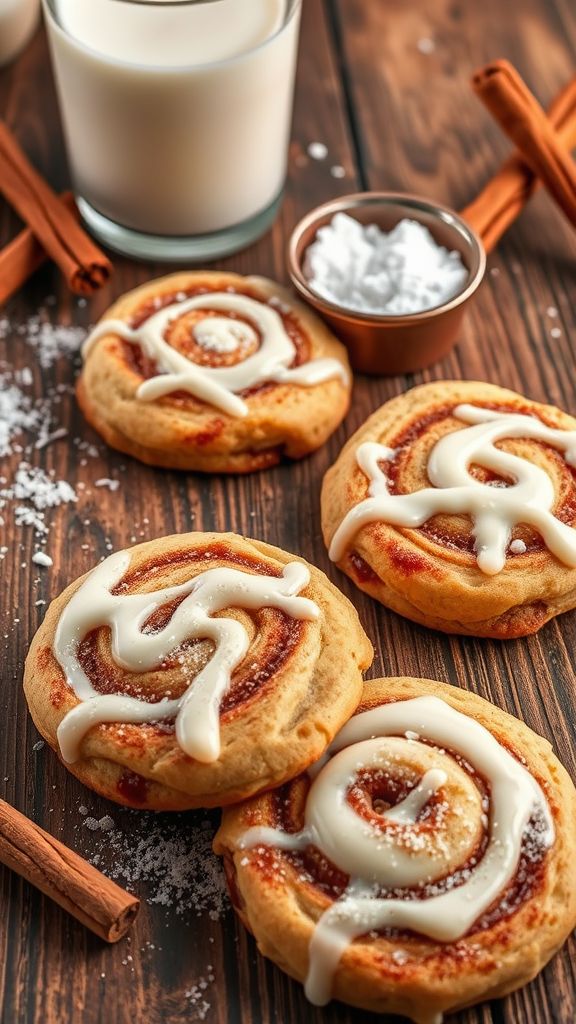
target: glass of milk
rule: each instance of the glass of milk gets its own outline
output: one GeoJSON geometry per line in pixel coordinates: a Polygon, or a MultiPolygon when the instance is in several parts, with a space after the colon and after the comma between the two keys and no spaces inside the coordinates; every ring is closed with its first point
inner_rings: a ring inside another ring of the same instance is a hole
{"type": "Polygon", "coordinates": [[[264,233],[274,220],[281,197],[286,171],[301,0],[53,0],[43,0],[72,176],[80,212],[91,231],[111,248],[135,257],[172,260],[217,258],[242,248],[264,233]]]}
{"type": "Polygon", "coordinates": [[[38,20],[40,8],[40,0],[0,0],[0,67],[10,62],[24,47],[30,38],[36,26],[38,20]]]}

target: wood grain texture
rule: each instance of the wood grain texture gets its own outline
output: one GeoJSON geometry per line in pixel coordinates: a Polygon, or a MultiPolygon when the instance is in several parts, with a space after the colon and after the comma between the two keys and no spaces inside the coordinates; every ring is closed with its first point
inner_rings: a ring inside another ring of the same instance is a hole
{"type": "MultiPolygon", "coordinates": [[[[576,638],[576,612],[550,623],[536,637],[505,643],[442,636],[411,624],[370,602],[328,563],[319,532],[319,493],[322,476],[345,440],[381,402],[418,382],[447,377],[489,380],[576,412],[575,340],[576,336],[575,236],[543,193],[533,201],[490,259],[490,271],[464,327],[459,347],[441,364],[410,378],[357,379],[351,413],[328,445],[309,460],[244,479],[211,478],[151,470],[104,448],[83,421],[70,394],[64,394],[59,417],[74,438],[97,444],[97,457],[85,457],[74,443],[60,441],[33,455],[33,462],[82,487],[77,505],[54,509],[48,549],[55,563],[48,571],[30,565],[34,538],[8,520],[0,543],[10,545],[2,570],[0,794],[68,844],[85,852],[90,843],[80,826],[79,803],[130,828],[127,814],[84,791],[47,750],[32,751],[38,737],[26,712],[20,681],[27,646],[43,614],[34,602],[49,599],[109,551],[146,537],[191,529],[233,529],[299,553],[324,569],[357,606],[378,653],[370,674],[413,674],[433,677],[472,689],[520,717],[551,740],[568,769],[575,773],[576,690],[573,661],[576,638]],[[122,480],[117,492],[94,488],[95,479],[113,476],[122,480]]],[[[511,59],[544,105],[575,70],[576,22],[571,0],[528,0],[509,6],[498,0],[410,0],[305,0],[289,183],[280,218],[268,238],[220,265],[244,273],[261,273],[285,281],[285,240],[298,217],[317,202],[362,186],[416,191],[459,208],[469,202],[509,149],[467,84],[472,71],[491,58],[511,59]],[[313,140],[327,143],[327,161],[311,161],[305,150],[313,140]],[[418,42],[433,39],[433,52],[421,53],[418,42]],[[345,178],[332,177],[330,167],[343,165],[345,178]]],[[[220,922],[145,905],[128,944],[110,950],[7,870],[0,872],[0,1018],[4,1024],[179,1024],[199,1019],[186,994],[211,963],[216,980],[207,990],[208,1024],[369,1024],[375,1017],[335,1005],[320,1011],[308,1006],[299,987],[262,959],[230,911],[220,922]]],[[[40,33],[14,67],[0,72],[0,113],[15,130],[25,149],[57,189],[68,183],[44,36],[40,33]]],[[[532,985],[512,997],[459,1014],[458,1024],[571,1024],[576,1016],[574,945],[572,941],[532,985]]],[[[160,267],[117,259],[114,282],[87,307],[70,298],[52,268],[42,269],[8,308],[13,324],[36,310],[48,294],[57,296],[49,315],[64,322],[92,323],[119,293],[163,271],[160,267]]],[[[0,359],[33,368],[37,395],[53,383],[71,384],[78,367],[65,357],[46,372],[33,365],[29,347],[15,334],[1,342],[0,359]]],[[[0,208],[0,246],[14,234],[18,223],[4,204],[0,208]]]]}

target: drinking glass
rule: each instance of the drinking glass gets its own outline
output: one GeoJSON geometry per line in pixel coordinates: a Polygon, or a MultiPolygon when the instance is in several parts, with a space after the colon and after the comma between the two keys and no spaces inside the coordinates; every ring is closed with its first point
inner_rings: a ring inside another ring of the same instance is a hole
{"type": "Polygon", "coordinates": [[[278,209],[285,179],[291,119],[301,0],[43,0],[45,15],[72,178],[80,212],[90,231],[111,248],[134,257],[162,260],[213,259],[245,247],[270,228],[278,209]]]}

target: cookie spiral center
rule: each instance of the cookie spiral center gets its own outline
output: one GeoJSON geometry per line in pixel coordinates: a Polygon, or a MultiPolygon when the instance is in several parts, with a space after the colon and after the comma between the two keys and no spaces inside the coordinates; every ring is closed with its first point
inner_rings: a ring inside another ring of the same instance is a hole
{"type": "Polygon", "coordinates": [[[212,310],[207,303],[205,308],[193,309],[172,321],[167,327],[165,338],[170,347],[197,366],[219,370],[238,366],[257,353],[262,343],[262,335],[256,324],[231,310],[223,311],[212,310]]]}
{"type": "Polygon", "coordinates": [[[193,335],[196,342],[204,349],[222,354],[234,352],[240,348],[257,343],[257,335],[253,328],[244,321],[221,317],[213,317],[200,321],[193,329],[193,335]]]}
{"type": "Polygon", "coordinates": [[[357,876],[386,889],[411,886],[437,880],[455,871],[477,850],[482,838],[482,796],[470,775],[449,754],[418,742],[398,737],[387,737],[367,740],[349,747],[335,755],[313,783],[307,806],[306,825],[317,833],[323,850],[333,864],[348,875],[357,876]],[[391,780],[407,784],[408,791],[404,799],[368,816],[358,801],[368,786],[374,792],[387,789],[391,780]],[[342,804],[341,794],[350,778],[352,782],[346,801],[342,804]],[[336,818],[340,821],[338,830],[332,829],[336,818]]]}

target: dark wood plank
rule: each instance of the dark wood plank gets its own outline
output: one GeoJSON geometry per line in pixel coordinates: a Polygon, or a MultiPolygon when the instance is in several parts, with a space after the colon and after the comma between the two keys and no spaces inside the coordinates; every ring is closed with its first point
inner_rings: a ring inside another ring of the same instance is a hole
{"type": "MultiPolygon", "coordinates": [[[[42,605],[101,556],[136,539],[191,529],[234,529],[296,551],[322,567],[358,607],[378,652],[371,674],[402,673],[431,676],[474,689],[521,717],[553,741],[565,764],[574,771],[574,652],[576,616],[566,615],[526,641],[505,643],[443,637],[412,625],[368,601],[328,563],[320,535],[318,512],[320,481],[348,435],[385,399],[422,380],[453,376],[492,380],[576,410],[574,374],[575,239],[545,196],[539,196],[489,261],[491,269],[455,352],[441,364],[409,379],[357,380],[351,415],[324,449],[302,463],[241,480],[203,477],[151,470],[106,449],[84,423],[71,395],[64,393],[58,419],[70,430],[69,439],[32,454],[34,462],[76,485],[85,483],[77,504],[54,509],[48,549],[55,563],[49,571],[31,566],[32,535],[8,520],[2,536],[11,553],[1,564],[4,597],[1,610],[3,742],[0,746],[0,793],[82,853],[101,847],[105,864],[113,866],[115,847],[82,826],[81,804],[97,817],[109,813],[128,835],[140,834],[145,816],[120,810],[82,789],[47,750],[33,751],[37,736],[26,712],[19,681],[27,646],[42,616],[42,605]],[[93,487],[97,478],[113,476],[122,482],[116,493],[93,487]],[[85,455],[72,440],[93,443],[96,455],[85,455]],[[560,312],[553,322],[545,311],[552,305],[560,312]]],[[[468,75],[479,63],[496,56],[510,56],[545,103],[570,75],[575,62],[576,25],[570,0],[526,0],[519,12],[493,0],[474,5],[453,0],[376,3],[372,0],[306,0],[289,181],[281,217],[269,237],[222,265],[285,279],[284,247],[295,220],[315,203],[360,186],[405,189],[463,206],[495,168],[508,147],[468,89],[468,75]],[[306,152],[311,141],[323,141],[330,151],[326,161],[311,161],[306,152]],[[418,42],[433,39],[433,53],[420,53],[418,42]],[[343,165],[345,178],[332,177],[331,166],[343,165]]],[[[307,1004],[300,988],[263,960],[230,911],[219,920],[146,903],[131,940],[109,950],[7,871],[0,871],[0,1016],[4,1024],[178,1024],[199,1019],[199,1002],[186,993],[210,973],[208,1024],[368,1024],[374,1017],[339,1006],[316,1010],[307,1004]]],[[[0,110],[16,128],[27,150],[56,186],[66,184],[66,169],[44,39],[41,33],[15,67],[0,73],[0,110]]],[[[539,980],[514,997],[460,1014],[459,1024],[569,1024],[575,1017],[573,943],[557,957],[539,980]]],[[[163,270],[118,259],[114,283],[88,307],[69,297],[51,268],[43,269],[9,307],[15,325],[54,295],[50,317],[86,325],[98,317],[114,296],[163,270]]],[[[34,365],[30,349],[16,334],[1,342],[0,358],[34,370],[35,392],[74,381],[75,362],[65,358],[46,371],[34,365]]],[[[205,820],[215,823],[219,815],[199,813],[150,821],[150,826],[196,838],[205,820]]],[[[15,231],[16,219],[1,206],[0,240],[15,231]]]]}

